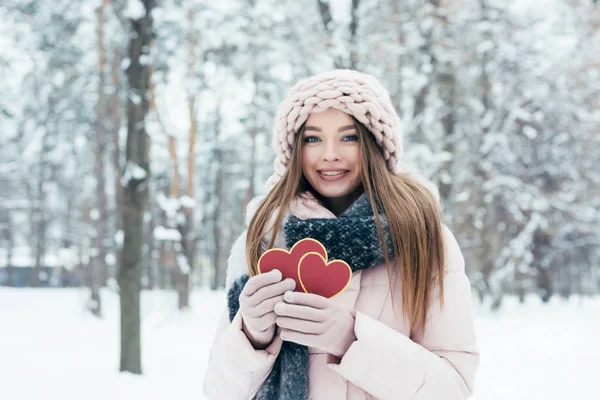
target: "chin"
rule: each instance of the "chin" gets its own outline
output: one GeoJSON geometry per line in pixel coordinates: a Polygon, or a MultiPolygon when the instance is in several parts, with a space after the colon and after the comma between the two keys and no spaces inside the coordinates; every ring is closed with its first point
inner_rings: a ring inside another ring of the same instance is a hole
{"type": "Polygon", "coordinates": [[[360,185],[353,186],[347,187],[349,186],[343,187],[334,187],[334,185],[311,185],[314,191],[319,195],[326,198],[342,198],[354,194],[360,187],[360,185]]]}
{"type": "Polygon", "coordinates": [[[320,190],[316,190],[318,194],[324,197],[329,198],[341,198],[349,195],[353,193],[354,191],[350,189],[348,190],[339,190],[324,189],[320,190]]]}

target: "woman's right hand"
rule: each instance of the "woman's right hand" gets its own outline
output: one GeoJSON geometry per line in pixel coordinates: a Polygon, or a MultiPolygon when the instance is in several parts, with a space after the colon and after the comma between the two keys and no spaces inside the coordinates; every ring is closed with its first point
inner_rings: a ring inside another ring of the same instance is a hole
{"type": "Polygon", "coordinates": [[[276,327],[275,323],[277,316],[274,311],[274,306],[281,301],[283,301],[283,294],[287,291],[293,291],[296,285],[293,279],[289,279],[282,280],[282,273],[278,270],[273,270],[269,272],[253,276],[247,282],[239,297],[239,308],[242,318],[242,326],[244,332],[255,349],[265,349],[274,339],[276,327]]]}

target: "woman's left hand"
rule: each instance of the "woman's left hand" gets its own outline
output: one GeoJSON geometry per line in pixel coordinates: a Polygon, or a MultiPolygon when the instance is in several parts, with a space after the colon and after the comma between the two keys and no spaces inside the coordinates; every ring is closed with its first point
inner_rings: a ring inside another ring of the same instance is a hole
{"type": "Polygon", "coordinates": [[[342,358],[350,346],[356,339],[354,331],[355,318],[352,312],[343,308],[329,299],[319,295],[289,291],[284,294],[284,301],[276,304],[274,310],[277,315],[276,323],[281,329],[281,339],[312,347],[318,348],[337,357],[342,358]]]}

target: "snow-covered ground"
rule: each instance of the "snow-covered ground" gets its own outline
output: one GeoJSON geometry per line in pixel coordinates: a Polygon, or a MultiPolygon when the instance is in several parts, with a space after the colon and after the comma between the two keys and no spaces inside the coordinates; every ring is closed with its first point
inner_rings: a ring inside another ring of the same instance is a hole
{"type": "MultiPolygon", "coordinates": [[[[142,348],[143,376],[118,373],[119,353],[118,296],[108,291],[103,292],[105,319],[98,320],[86,314],[82,309],[88,293],[82,289],[20,289],[0,288],[0,398],[8,400],[64,400],[201,399],[203,374],[218,315],[224,302],[223,292],[196,291],[192,298],[192,311],[181,313],[175,311],[175,293],[154,291],[143,293],[143,325],[142,348]]],[[[600,298],[589,299],[553,300],[550,305],[543,305],[535,298],[529,298],[524,306],[511,301],[498,313],[492,314],[475,303],[477,330],[482,359],[477,381],[475,400],[587,399],[598,398],[598,361],[600,354],[600,298]]]]}

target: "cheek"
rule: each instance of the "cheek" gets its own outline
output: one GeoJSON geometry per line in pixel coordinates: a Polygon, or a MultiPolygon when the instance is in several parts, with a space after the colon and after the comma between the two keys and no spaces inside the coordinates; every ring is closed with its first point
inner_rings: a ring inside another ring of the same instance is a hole
{"type": "Polygon", "coordinates": [[[301,155],[302,169],[305,170],[305,168],[309,167],[313,165],[314,165],[318,158],[318,156],[316,152],[312,151],[308,148],[303,148],[302,151],[301,155]]]}
{"type": "Polygon", "coordinates": [[[360,166],[361,162],[360,151],[357,147],[352,149],[348,149],[350,150],[346,153],[346,160],[348,160],[352,165],[356,166],[357,171],[360,171],[360,166]]]}

